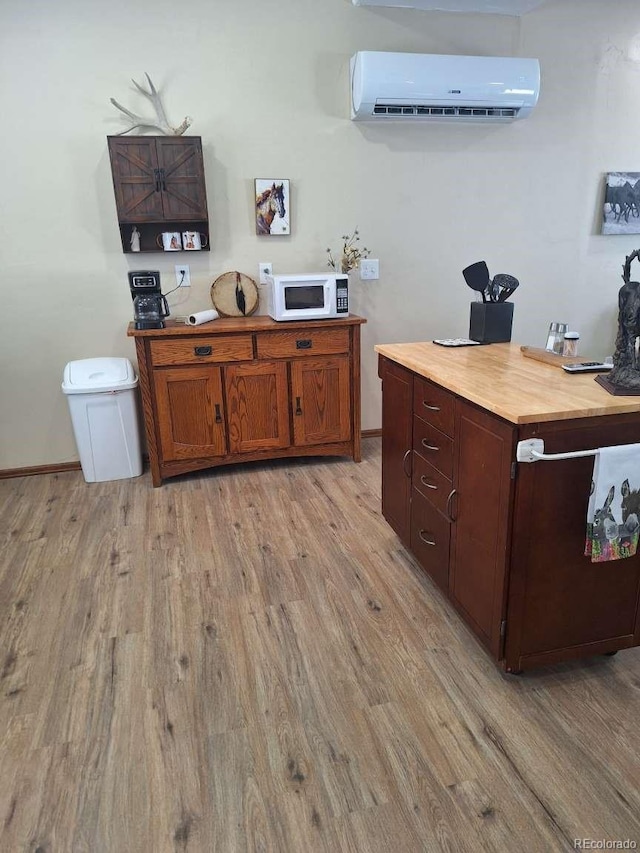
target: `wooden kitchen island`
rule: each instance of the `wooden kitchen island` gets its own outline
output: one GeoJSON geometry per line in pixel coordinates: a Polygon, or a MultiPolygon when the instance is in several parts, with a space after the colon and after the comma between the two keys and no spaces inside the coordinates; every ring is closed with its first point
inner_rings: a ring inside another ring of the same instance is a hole
{"type": "MultiPolygon", "coordinates": [[[[558,453],[640,442],[640,397],[611,396],[595,382],[594,374],[568,375],[558,367],[525,358],[515,343],[453,349],[426,343],[376,345],[383,391],[383,462],[382,505],[384,517],[506,672],[515,672],[580,657],[608,654],[640,644],[640,555],[612,562],[594,563],[584,553],[587,509],[594,457],[527,463],[515,461],[517,442],[533,438],[544,439],[544,453],[558,453]]],[[[621,500],[618,488],[613,506],[621,500]]]]}

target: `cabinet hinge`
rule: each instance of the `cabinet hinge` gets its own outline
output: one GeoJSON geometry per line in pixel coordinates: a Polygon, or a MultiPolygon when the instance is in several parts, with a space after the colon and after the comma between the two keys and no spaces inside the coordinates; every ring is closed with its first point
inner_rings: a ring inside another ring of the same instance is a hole
{"type": "Polygon", "coordinates": [[[500,638],[504,638],[506,634],[506,620],[502,620],[500,626],[500,638]]]}
{"type": "Polygon", "coordinates": [[[510,478],[515,481],[517,470],[517,464],[519,464],[515,461],[514,460],[511,464],[511,469],[510,478]]]}

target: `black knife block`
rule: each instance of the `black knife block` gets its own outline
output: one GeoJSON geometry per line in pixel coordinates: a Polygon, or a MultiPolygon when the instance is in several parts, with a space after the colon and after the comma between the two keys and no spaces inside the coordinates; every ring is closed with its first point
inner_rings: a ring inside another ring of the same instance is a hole
{"type": "Polygon", "coordinates": [[[511,342],[514,302],[499,302],[471,302],[469,339],[484,343],[511,342]]]}

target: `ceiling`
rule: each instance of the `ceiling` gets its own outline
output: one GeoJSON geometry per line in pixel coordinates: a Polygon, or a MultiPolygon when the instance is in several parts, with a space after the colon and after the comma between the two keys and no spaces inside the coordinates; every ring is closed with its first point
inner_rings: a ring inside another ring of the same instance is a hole
{"type": "Polygon", "coordinates": [[[354,5],[361,5],[412,8],[425,10],[459,12],[477,12],[521,16],[542,5],[547,0],[352,0],[354,5]]]}

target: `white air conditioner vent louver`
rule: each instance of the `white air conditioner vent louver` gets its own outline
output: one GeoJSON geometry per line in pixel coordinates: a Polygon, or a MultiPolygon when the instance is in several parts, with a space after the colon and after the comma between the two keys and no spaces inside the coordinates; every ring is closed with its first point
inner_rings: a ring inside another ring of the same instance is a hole
{"type": "Polygon", "coordinates": [[[404,116],[421,117],[444,117],[487,118],[494,118],[515,119],[518,114],[518,108],[506,108],[463,106],[439,106],[417,105],[397,105],[375,104],[373,111],[374,116],[400,117],[404,116]]]}

